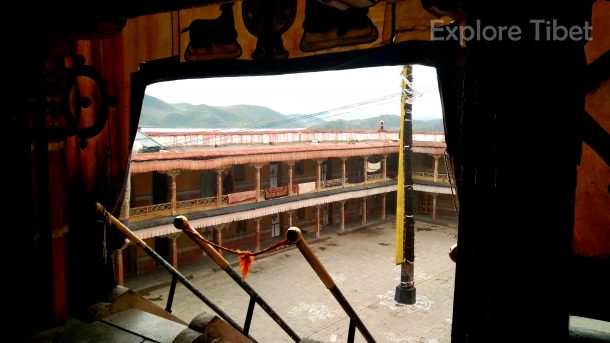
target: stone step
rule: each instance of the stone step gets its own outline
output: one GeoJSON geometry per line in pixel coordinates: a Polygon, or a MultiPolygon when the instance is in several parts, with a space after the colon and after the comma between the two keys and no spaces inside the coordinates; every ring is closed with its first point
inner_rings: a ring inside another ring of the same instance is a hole
{"type": "Polygon", "coordinates": [[[113,314],[101,320],[104,323],[121,329],[127,332],[155,342],[166,343],[171,343],[187,326],[135,308],[131,308],[126,310],[113,314]]]}
{"type": "Polygon", "coordinates": [[[210,342],[252,343],[254,342],[238,330],[226,322],[216,315],[207,312],[203,312],[198,315],[189,323],[188,328],[181,332],[172,343],[191,343],[195,342],[199,343],[210,342]]]}

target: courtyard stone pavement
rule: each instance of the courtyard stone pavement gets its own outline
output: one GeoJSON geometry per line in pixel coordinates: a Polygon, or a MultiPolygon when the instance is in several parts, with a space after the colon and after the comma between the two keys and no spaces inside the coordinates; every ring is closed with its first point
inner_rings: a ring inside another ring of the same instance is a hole
{"type": "MultiPolygon", "coordinates": [[[[395,221],[393,217],[363,227],[348,228],[342,233],[327,227],[319,239],[308,232],[305,237],[312,250],[332,277],[335,283],[378,343],[450,343],[455,265],[448,257],[448,248],[457,241],[457,227],[417,221],[415,227],[415,273],[416,303],[412,305],[399,304],[394,299],[395,289],[400,279],[400,266],[395,264],[395,221]]],[[[300,337],[322,342],[347,342],[349,318],[295,246],[256,259],[246,281],[300,337]]],[[[202,293],[243,327],[249,300],[248,294],[205,256],[203,261],[180,267],[180,271],[190,279],[202,293]]],[[[157,275],[127,277],[124,285],[137,291],[161,307],[165,307],[169,291],[169,284],[160,282],[170,277],[163,269],[157,275]]],[[[250,335],[259,342],[294,342],[257,304],[250,329],[250,335]]],[[[172,313],[187,322],[204,311],[213,313],[208,307],[182,285],[178,284],[173,302],[172,313]]],[[[366,342],[356,329],[355,342],[366,342]]],[[[237,260],[225,253],[225,258],[234,265],[237,260]]],[[[241,275],[236,265],[235,270],[241,275]]]]}

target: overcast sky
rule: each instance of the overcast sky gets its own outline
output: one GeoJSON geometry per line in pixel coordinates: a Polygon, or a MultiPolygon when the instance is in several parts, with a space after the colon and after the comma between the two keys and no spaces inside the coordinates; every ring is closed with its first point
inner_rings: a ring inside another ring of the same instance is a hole
{"type": "MultiPolygon", "coordinates": [[[[327,119],[347,119],[384,114],[400,115],[401,66],[391,66],[335,71],[267,76],[193,79],[165,82],[149,85],[145,93],[169,103],[178,103],[203,104],[215,106],[225,106],[243,104],[265,106],[284,114],[311,114],[324,112],[321,116],[327,119]]],[[[413,104],[413,119],[442,118],[435,68],[416,65],[414,67],[413,84],[416,94],[413,104]]]]}

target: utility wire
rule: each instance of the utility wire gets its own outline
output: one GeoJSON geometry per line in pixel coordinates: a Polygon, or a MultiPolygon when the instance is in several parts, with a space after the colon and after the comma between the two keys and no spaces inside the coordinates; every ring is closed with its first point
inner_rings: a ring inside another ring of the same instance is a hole
{"type": "MultiPolygon", "coordinates": [[[[354,109],[363,109],[377,106],[395,101],[396,101],[395,97],[401,96],[403,91],[386,95],[376,98],[331,109],[299,116],[261,122],[256,123],[252,126],[246,127],[242,129],[231,131],[232,132],[237,133],[276,127],[281,126],[285,126],[292,123],[306,124],[315,120],[322,120],[346,114],[350,112],[354,109]]],[[[406,89],[404,92],[407,97],[407,101],[411,102],[415,100],[416,97],[420,97],[429,92],[429,90],[415,91],[409,88],[408,95],[406,89]]],[[[210,137],[206,143],[206,138],[203,138],[200,144],[210,143],[212,139],[218,139],[210,137]]],[[[171,147],[186,145],[186,142],[178,142],[171,147]]],[[[221,139],[218,143],[222,143],[221,139]]]]}

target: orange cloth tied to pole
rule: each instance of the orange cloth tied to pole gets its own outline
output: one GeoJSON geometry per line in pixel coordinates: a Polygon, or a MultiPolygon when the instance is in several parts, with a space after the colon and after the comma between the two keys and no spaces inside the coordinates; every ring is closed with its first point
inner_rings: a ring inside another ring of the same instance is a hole
{"type": "MultiPolygon", "coordinates": [[[[183,230],[189,237],[197,242],[207,244],[215,248],[231,253],[239,255],[240,261],[239,266],[242,272],[242,280],[245,281],[254,261],[254,256],[261,255],[277,249],[283,246],[293,244],[286,239],[281,240],[270,246],[262,250],[252,252],[248,250],[246,251],[242,251],[237,249],[233,249],[222,246],[206,239],[190,226],[186,217],[180,216],[177,217],[174,225],[178,228],[183,230]]],[[[227,263],[226,260],[223,262],[227,263]]]]}
{"type": "Polygon", "coordinates": [[[254,255],[249,251],[241,252],[243,251],[237,250],[240,257],[240,261],[239,266],[242,272],[242,280],[245,281],[250,270],[251,270],[254,259],[254,255]]]}

